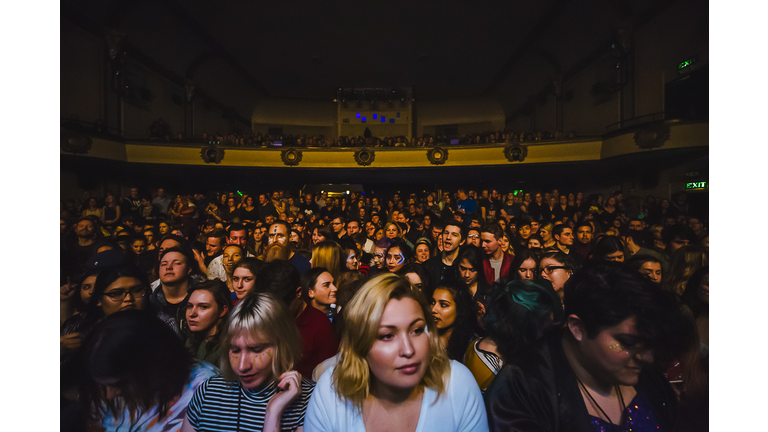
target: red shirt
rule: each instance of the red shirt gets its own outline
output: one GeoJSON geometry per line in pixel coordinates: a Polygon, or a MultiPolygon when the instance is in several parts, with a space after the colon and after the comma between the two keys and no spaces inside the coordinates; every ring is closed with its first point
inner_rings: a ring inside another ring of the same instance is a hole
{"type": "Polygon", "coordinates": [[[296,318],[296,322],[303,341],[302,358],[294,368],[306,378],[311,379],[313,370],[318,364],[327,359],[336,355],[338,351],[339,341],[334,331],[331,323],[329,319],[325,314],[311,306],[307,305],[303,312],[296,318]]]}

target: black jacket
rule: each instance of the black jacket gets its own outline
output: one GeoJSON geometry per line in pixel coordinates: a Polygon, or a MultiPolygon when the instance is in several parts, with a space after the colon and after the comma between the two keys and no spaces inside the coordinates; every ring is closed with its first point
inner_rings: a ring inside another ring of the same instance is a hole
{"type": "MultiPolygon", "coordinates": [[[[591,432],[590,418],[574,374],[567,361],[561,345],[562,330],[553,329],[533,346],[517,355],[504,366],[488,388],[484,395],[490,431],[553,432],[591,432]]],[[[673,390],[660,373],[647,366],[641,373],[635,389],[647,402],[664,431],[672,431],[676,416],[677,401],[673,390]]]]}

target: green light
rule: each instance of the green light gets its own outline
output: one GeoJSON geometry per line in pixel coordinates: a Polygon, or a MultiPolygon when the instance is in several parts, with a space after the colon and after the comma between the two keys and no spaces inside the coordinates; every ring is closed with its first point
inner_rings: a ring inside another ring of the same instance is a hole
{"type": "Polygon", "coordinates": [[[679,63],[677,67],[678,67],[678,71],[680,71],[689,67],[696,62],[696,57],[692,57],[692,58],[686,60],[679,63]]]}
{"type": "Polygon", "coordinates": [[[702,181],[698,182],[690,182],[686,183],[686,189],[704,189],[708,188],[708,182],[706,181],[702,181]]]}
{"type": "Polygon", "coordinates": [[[243,193],[238,190],[237,193],[241,196],[243,196],[243,193]]]}

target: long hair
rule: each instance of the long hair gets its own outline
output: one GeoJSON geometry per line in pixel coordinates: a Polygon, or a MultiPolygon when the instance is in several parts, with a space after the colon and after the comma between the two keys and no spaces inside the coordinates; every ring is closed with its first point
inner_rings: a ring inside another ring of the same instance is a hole
{"type": "Polygon", "coordinates": [[[268,293],[251,292],[242,299],[234,308],[225,326],[226,332],[222,340],[219,357],[219,367],[223,377],[233,383],[237,381],[237,377],[232,368],[229,358],[229,348],[233,340],[244,333],[252,337],[256,335],[264,338],[275,348],[272,360],[272,371],[274,380],[287,370],[292,370],[299,360],[302,353],[302,340],[294,319],[280,300],[272,294],[268,293]]]}
{"type": "Polygon", "coordinates": [[[149,305],[149,297],[151,293],[147,276],[147,274],[135,265],[130,264],[117,267],[103,269],[99,274],[94,284],[92,295],[86,307],[80,328],[86,331],[98,321],[104,317],[104,313],[101,306],[97,306],[104,294],[107,288],[120,277],[130,277],[138,279],[145,288],[144,304],[146,310],[149,305]]]}
{"type": "Polygon", "coordinates": [[[334,241],[327,240],[317,243],[312,249],[312,257],[311,261],[312,267],[324,267],[333,276],[334,280],[338,280],[343,272],[346,268],[346,253],[338,243],[334,241]]]}
{"type": "MultiPolygon", "coordinates": [[[[330,271],[324,267],[313,267],[301,276],[301,296],[305,303],[310,304],[311,300],[308,293],[310,289],[314,289],[314,287],[320,275],[327,272],[330,274],[330,271]]],[[[334,277],[334,285],[337,281],[334,277]]]]}
{"type": "Polygon", "coordinates": [[[689,245],[680,248],[672,255],[669,274],[664,276],[662,286],[667,290],[673,292],[678,295],[682,295],[685,290],[688,279],[699,269],[707,264],[707,255],[702,246],[696,245],[689,245]]]}
{"type": "Polygon", "coordinates": [[[192,286],[188,291],[186,299],[180,309],[181,319],[181,328],[184,329],[190,342],[190,350],[192,355],[196,354],[198,349],[207,336],[201,332],[191,332],[188,327],[186,319],[186,311],[191,295],[196,291],[208,291],[212,296],[219,309],[219,314],[226,308],[227,313],[223,317],[219,318],[216,327],[216,332],[213,337],[208,343],[207,347],[210,352],[218,349],[222,333],[228,317],[232,309],[231,295],[225,283],[216,279],[192,286]]]}
{"type": "Polygon", "coordinates": [[[349,401],[361,411],[364,400],[370,395],[371,373],[367,358],[369,352],[376,340],[384,310],[390,300],[412,299],[419,304],[427,324],[429,343],[429,361],[425,374],[417,387],[435,389],[439,397],[445,390],[450,375],[450,364],[445,349],[441,346],[434,320],[424,297],[420,291],[412,289],[411,285],[405,278],[389,273],[384,273],[367,281],[343,311],[346,328],[341,340],[340,349],[341,358],[333,372],[333,383],[338,396],[349,401]]]}
{"type": "Polygon", "coordinates": [[[458,286],[447,284],[436,286],[435,291],[443,289],[449,292],[453,298],[456,309],[456,316],[451,335],[446,348],[449,359],[461,361],[469,344],[481,331],[477,320],[476,307],[471,294],[466,287],[462,284],[458,286]]]}
{"type": "Polygon", "coordinates": [[[191,373],[192,357],[172,329],[158,318],[138,311],[121,311],[107,317],[97,325],[85,340],[80,359],[85,374],[80,386],[84,406],[97,408],[95,414],[98,419],[109,415],[118,416],[123,409],[128,409],[132,414],[132,423],[143,413],[157,406],[160,419],[164,417],[182,390],[191,373]],[[107,399],[104,387],[97,382],[106,380],[116,380],[111,385],[120,388],[121,396],[113,400],[107,399]]]}

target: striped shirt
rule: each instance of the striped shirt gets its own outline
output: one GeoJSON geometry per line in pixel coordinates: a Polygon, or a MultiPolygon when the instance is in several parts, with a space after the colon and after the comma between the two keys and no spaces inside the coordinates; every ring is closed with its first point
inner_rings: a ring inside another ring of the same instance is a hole
{"type": "MultiPolygon", "coordinates": [[[[253,392],[242,387],[239,382],[228,382],[220,374],[209,379],[199,387],[188,407],[187,415],[190,423],[197,432],[243,431],[261,431],[264,426],[267,404],[277,390],[277,381],[273,381],[263,389],[258,392],[253,392]]],[[[302,378],[302,392],[286,407],[281,419],[281,431],[293,431],[303,426],[306,409],[311,395],[315,386],[314,382],[302,378]]]]}

